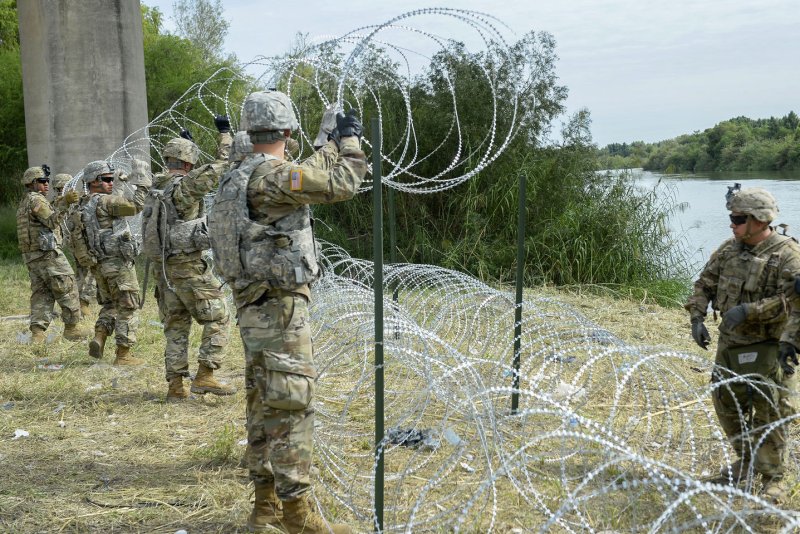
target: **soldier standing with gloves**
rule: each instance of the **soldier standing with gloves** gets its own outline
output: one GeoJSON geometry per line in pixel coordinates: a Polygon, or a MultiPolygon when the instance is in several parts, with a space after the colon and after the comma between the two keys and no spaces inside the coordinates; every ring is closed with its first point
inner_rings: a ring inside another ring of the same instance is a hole
{"type": "Polygon", "coordinates": [[[236,392],[235,388],[219,383],[212,373],[220,367],[229,334],[229,315],[219,279],[214,275],[209,255],[210,245],[206,223],[204,196],[216,188],[220,177],[227,168],[228,151],[231,145],[230,124],[227,116],[216,116],[215,124],[219,132],[219,147],[216,161],[194,168],[199,156],[199,150],[186,130],[178,137],[167,142],[162,153],[168,172],[154,176],[154,187],[147,198],[144,213],[144,253],[153,263],[153,270],[157,280],[156,295],[166,340],[165,357],[166,379],[168,383],[167,402],[181,401],[188,396],[182,380],[189,375],[188,348],[192,317],[204,328],[198,358],[198,369],[190,391],[200,394],[230,395],[236,392]]]}
{"type": "Polygon", "coordinates": [[[84,169],[82,178],[88,189],[89,194],[81,199],[78,209],[71,214],[69,223],[75,260],[85,267],[90,268],[98,286],[98,301],[101,307],[95,326],[95,335],[89,344],[89,355],[95,358],[102,358],[107,337],[114,331],[116,346],[116,357],[113,365],[141,365],[144,361],[130,355],[131,348],[136,342],[136,316],[139,306],[139,286],[134,261],[139,251],[139,247],[130,229],[127,218],[141,211],[150,185],[145,175],[139,173],[139,181],[135,181],[132,174],[129,184],[135,188],[133,199],[111,194],[115,177],[115,169],[107,161],[97,160],[89,163],[84,169]]]}
{"type": "MultiPolygon", "coordinates": [[[[89,269],[83,267],[76,260],[76,280],[81,312],[82,316],[87,317],[91,314],[91,303],[96,300],[97,290],[95,281],[89,269]]],[[[55,198],[54,205],[56,208],[66,212],[70,204],[66,202],[66,197],[62,195],[63,191],[66,186],[73,178],[70,174],[62,173],[54,175],[52,182],[55,198]]],[[[65,247],[70,249],[70,234],[68,226],[66,223],[63,234],[65,247]]]]}
{"type": "Polygon", "coordinates": [[[279,524],[288,533],[346,533],[352,531],[345,525],[329,525],[308,502],[314,423],[312,399],[317,373],[314,363],[308,307],[311,285],[320,275],[309,205],[347,200],[354,196],[367,170],[365,155],[359,147],[362,125],[353,112],[335,117],[336,130],[317,152],[297,165],[284,159],[287,138],[298,125],[290,99],[283,92],[254,92],[245,99],[240,126],[249,134],[254,152],[223,177],[209,219],[209,230],[218,269],[230,285],[237,308],[238,323],[245,349],[246,369],[248,442],[251,450],[250,475],[255,485],[255,502],[247,524],[251,532],[261,532],[279,524]]]}
{"type": "Polygon", "coordinates": [[[800,273],[800,247],[794,239],[780,234],[770,225],[779,211],[774,197],[762,188],[749,188],[738,190],[738,183],[726,196],[733,235],[714,252],[705,266],[685,307],[690,312],[693,338],[700,347],[706,349],[711,339],[703,322],[709,305],[723,314],[712,379],[714,407],[721,425],[739,458],[729,470],[726,466],[712,481],[722,483],[745,478],[752,462],[753,471],[762,475],[762,496],[778,503],[785,495],[783,480],[788,433],[784,425],[766,431],[771,423],[794,414],[796,352],[800,327],[800,297],[794,289],[795,274],[800,273]],[[741,375],[755,373],[761,378],[721,383],[733,377],[732,372],[741,375]]]}
{"type": "MultiPolygon", "coordinates": [[[[61,306],[65,328],[63,334],[64,338],[75,341],[86,338],[89,334],[78,326],[81,314],[73,271],[62,250],[62,235],[60,225],[64,215],[63,210],[54,210],[46,197],[49,189],[50,171],[47,165],[27,169],[22,176],[22,182],[27,191],[17,210],[16,216],[18,243],[31,280],[30,317],[30,330],[32,334],[31,343],[39,343],[45,341],[45,333],[50,324],[56,300],[61,306]]],[[[64,203],[75,204],[78,200],[78,193],[73,191],[64,198],[64,203]]]]}

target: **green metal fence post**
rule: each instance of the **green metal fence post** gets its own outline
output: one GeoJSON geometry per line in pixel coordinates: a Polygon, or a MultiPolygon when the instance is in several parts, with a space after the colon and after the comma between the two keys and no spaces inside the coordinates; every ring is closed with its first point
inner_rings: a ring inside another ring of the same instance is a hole
{"type": "Polygon", "coordinates": [[[512,393],[511,414],[517,414],[519,404],[519,380],[522,322],[522,311],[523,285],[525,258],[526,195],[526,176],[522,173],[519,178],[518,226],[517,255],[516,279],[515,317],[514,330],[513,386],[512,393]]]}
{"type": "Polygon", "coordinates": [[[375,532],[383,532],[384,496],[384,452],[383,448],[384,430],[384,399],[383,308],[383,225],[381,159],[380,153],[381,141],[380,120],[375,116],[371,122],[372,133],[373,175],[373,186],[374,278],[374,309],[375,323],[374,327],[375,347],[375,483],[374,491],[375,511],[375,532]]]}

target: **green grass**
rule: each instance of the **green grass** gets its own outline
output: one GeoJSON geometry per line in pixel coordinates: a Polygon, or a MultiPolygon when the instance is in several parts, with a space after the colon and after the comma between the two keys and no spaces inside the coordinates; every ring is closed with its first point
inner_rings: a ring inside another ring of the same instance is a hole
{"type": "Polygon", "coordinates": [[[0,259],[11,259],[20,258],[16,229],[16,206],[8,205],[0,205],[0,259]]]}

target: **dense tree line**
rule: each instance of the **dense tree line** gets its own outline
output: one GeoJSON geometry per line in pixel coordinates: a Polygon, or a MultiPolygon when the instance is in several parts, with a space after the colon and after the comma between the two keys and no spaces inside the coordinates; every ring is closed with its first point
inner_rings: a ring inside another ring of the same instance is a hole
{"type": "Polygon", "coordinates": [[[738,117],[720,123],[704,131],[680,136],[674,139],[648,144],[642,142],[610,144],[598,152],[604,168],[632,168],[641,167],[647,170],[670,172],[781,170],[800,170],[800,117],[792,111],[782,118],[754,119],[738,117]]]}

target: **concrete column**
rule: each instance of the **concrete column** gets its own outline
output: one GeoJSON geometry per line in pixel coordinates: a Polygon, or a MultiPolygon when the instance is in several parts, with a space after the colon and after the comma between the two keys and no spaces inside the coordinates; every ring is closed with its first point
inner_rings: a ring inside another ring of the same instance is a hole
{"type": "Polygon", "coordinates": [[[139,0],[25,0],[17,3],[21,51],[28,158],[30,166],[48,163],[54,173],[65,172],[76,175],[89,161],[107,158],[132,134],[147,125],[147,112],[141,13],[139,0]]]}

